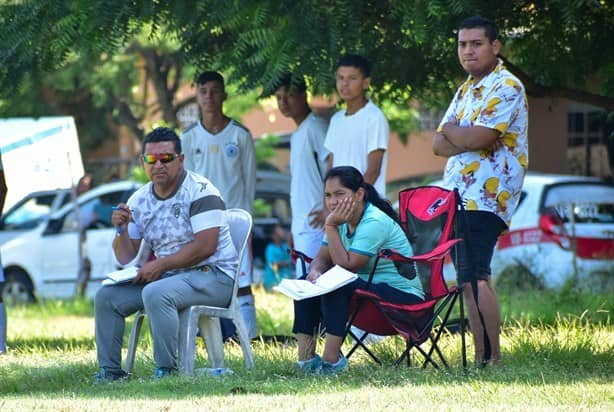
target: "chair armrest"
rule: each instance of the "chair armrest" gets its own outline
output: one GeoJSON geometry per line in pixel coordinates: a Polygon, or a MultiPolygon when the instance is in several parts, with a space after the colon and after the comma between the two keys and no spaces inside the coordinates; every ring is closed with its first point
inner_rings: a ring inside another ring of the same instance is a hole
{"type": "Polygon", "coordinates": [[[290,249],[291,258],[293,262],[295,262],[299,259],[305,262],[306,263],[311,263],[313,259],[301,252],[295,249],[290,249]]]}
{"type": "Polygon", "coordinates": [[[429,252],[424,254],[407,257],[391,249],[383,249],[378,253],[379,257],[395,261],[406,262],[420,262],[437,260],[442,259],[448,254],[453,246],[463,239],[452,239],[440,244],[429,252]]]}

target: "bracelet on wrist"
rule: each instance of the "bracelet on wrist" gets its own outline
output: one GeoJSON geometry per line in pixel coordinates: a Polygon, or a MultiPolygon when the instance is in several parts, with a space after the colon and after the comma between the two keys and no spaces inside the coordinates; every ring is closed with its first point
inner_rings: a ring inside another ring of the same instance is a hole
{"type": "Polygon", "coordinates": [[[326,223],[325,226],[333,227],[337,228],[339,226],[335,224],[330,224],[326,223]]]}

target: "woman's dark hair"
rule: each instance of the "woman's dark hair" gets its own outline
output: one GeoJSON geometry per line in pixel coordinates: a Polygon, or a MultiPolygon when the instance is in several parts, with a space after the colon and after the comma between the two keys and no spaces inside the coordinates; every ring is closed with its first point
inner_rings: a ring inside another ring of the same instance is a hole
{"type": "Polygon", "coordinates": [[[400,225],[399,217],[387,200],[381,198],[375,188],[370,184],[364,181],[363,175],[355,168],[351,166],[340,166],[332,168],[328,171],[324,179],[325,182],[334,177],[338,178],[341,184],[354,192],[355,192],[362,187],[366,193],[365,200],[371,203],[382,211],[400,225]]]}

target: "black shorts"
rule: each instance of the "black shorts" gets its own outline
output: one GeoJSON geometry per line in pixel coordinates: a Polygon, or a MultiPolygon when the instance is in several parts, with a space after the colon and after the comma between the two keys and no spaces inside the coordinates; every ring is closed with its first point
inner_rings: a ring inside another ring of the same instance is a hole
{"type": "Polygon", "coordinates": [[[457,218],[459,232],[456,236],[464,239],[452,251],[452,259],[459,275],[460,282],[465,283],[469,282],[474,278],[481,280],[488,280],[491,274],[491,270],[490,266],[495,247],[499,236],[507,227],[503,220],[493,213],[485,211],[465,211],[458,213],[457,218]]]}

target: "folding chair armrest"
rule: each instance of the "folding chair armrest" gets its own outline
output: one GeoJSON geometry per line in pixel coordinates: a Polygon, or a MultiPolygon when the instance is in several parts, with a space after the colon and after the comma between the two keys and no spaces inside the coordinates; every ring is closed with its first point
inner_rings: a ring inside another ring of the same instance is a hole
{"type": "Polygon", "coordinates": [[[297,262],[295,261],[299,259],[307,263],[311,263],[313,259],[301,252],[295,249],[290,249],[291,258],[293,262],[297,262]]]}
{"type": "Polygon", "coordinates": [[[411,256],[405,256],[391,249],[383,249],[378,252],[379,257],[395,261],[399,261],[412,262],[429,261],[442,259],[450,252],[451,247],[463,239],[451,239],[437,246],[429,252],[424,254],[411,256]]]}
{"type": "Polygon", "coordinates": [[[313,259],[301,252],[297,250],[292,248],[293,249],[289,249],[290,254],[292,263],[295,264],[298,262],[300,262],[303,274],[298,279],[305,279],[308,274],[306,265],[311,263],[313,259]]]}

